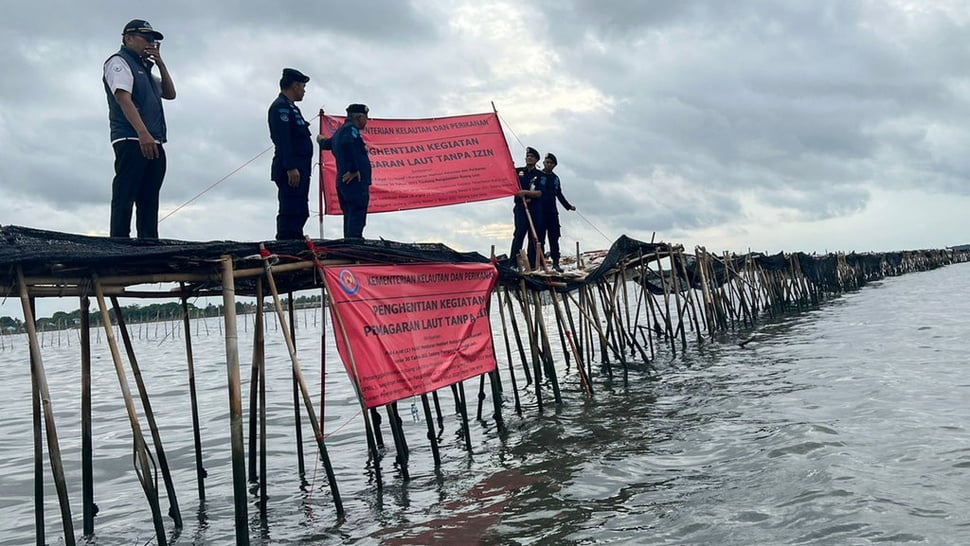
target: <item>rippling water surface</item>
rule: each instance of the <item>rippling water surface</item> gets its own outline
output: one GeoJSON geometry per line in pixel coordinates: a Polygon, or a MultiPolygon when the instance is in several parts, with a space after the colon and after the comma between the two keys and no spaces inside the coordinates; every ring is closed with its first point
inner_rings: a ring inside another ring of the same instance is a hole
{"type": "MultiPolygon", "coordinates": [[[[379,492],[367,464],[361,420],[345,374],[337,366],[329,334],[326,419],[327,442],[348,516],[337,521],[309,427],[305,426],[306,476],[298,476],[288,353],[272,323],[268,333],[268,517],[261,522],[252,496],[249,508],[252,542],[266,544],[963,544],[970,544],[970,381],[966,369],[970,347],[970,263],[878,282],[812,310],[768,321],[737,336],[754,339],[742,349],[734,336],[707,342],[681,353],[659,355],[655,378],[631,372],[628,381],[595,379],[595,397],[585,400],[574,373],[563,378],[564,405],[538,414],[534,398],[523,391],[523,416],[515,416],[510,394],[505,404],[507,432],[500,435],[492,421],[472,421],[473,453],[462,449],[452,393],[443,391],[442,467],[434,471],[423,418],[411,420],[408,400],[401,406],[411,450],[409,483],[401,481],[391,447],[381,463],[385,487],[379,492]]],[[[175,544],[229,544],[234,541],[224,339],[216,322],[193,324],[207,481],[205,507],[198,502],[182,333],[169,325],[134,326],[136,347],[174,475],[185,526],[175,544]]],[[[102,332],[95,348],[94,375],[96,535],[88,544],[145,544],[153,539],[151,517],[133,471],[130,431],[114,369],[102,332]]],[[[26,347],[22,337],[6,337],[0,359],[7,371],[0,394],[0,546],[34,542],[32,432],[26,347]]],[[[77,333],[45,337],[44,357],[56,415],[77,533],[81,531],[79,388],[77,333]]],[[[319,330],[311,316],[298,314],[299,344],[311,391],[319,393],[319,330]]],[[[48,470],[46,512],[48,543],[62,543],[57,504],[48,470]]],[[[240,333],[244,406],[248,406],[251,325],[240,333]]],[[[474,418],[478,380],[465,382],[474,418]]],[[[496,344],[508,390],[503,341],[496,344]]],[[[170,519],[165,519],[170,538],[176,535],[170,519]]]]}

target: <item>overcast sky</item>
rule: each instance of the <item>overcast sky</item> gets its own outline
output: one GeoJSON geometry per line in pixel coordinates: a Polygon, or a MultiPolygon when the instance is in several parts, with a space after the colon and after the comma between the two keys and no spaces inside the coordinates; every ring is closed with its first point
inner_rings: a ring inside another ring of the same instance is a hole
{"type": "MultiPolygon", "coordinates": [[[[269,148],[266,109],[277,94],[281,67],[296,67],[311,77],[302,109],[309,119],[321,108],[340,115],[350,102],[368,103],[373,118],[426,118],[498,110],[516,165],[521,164],[526,144],[557,155],[564,193],[579,211],[562,213],[564,249],[604,249],[620,234],[722,251],[889,251],[970,243],[970,73],[967,5],[956,1],[695,1],[523,0],[371,1],[207,2],[179,0],[142,4],[86,0],[82,2],[22,2],[4,8],[0,34],[0,224],[107,236],[113,155],[108,138],[107,109],[101,78],[103,61],[119,48],[124,23],[142,17],[166,35],[161,50],[179,95],[165,104],[169,130],[168,171],[162,191],[162,217],[269,148]]],[[[276,191],[269,179],[270,150],[160,224],[163,239],[252,241],[271,239],[275,233],[276,191]]],[[[507,252],[512,231],[511,199],[434,209],[370,215],[364,236],[408,242],[442,242],[460,250],[507,252]]],[[[340,217],[326,217],[324,236],[339,237],[340,217]]],[[[306,233],[318,236],[314,199],[306,233]]]]}

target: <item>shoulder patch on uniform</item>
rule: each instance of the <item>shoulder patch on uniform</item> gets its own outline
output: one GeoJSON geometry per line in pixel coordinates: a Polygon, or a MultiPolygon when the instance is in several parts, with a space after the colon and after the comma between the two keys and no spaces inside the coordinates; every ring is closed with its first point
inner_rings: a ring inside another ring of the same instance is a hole
{"type": "Polygon", "coordinates": [[[122,71],[122,66],[117,64],[113,67],[113,71],[118,72],[122,71]]]}
{"type": "Polygon", "coordinates": [[[289,117],[287,112],[285,111],[281,111],[280,115],[280,119],[284,122],[288,122],[289,121],[289,117]]]}
{"type": "Polygon", "coordinates": [[[352,125],[351,129],[351,133],[353,138],[359,138],[360,134],[358,128],[352,125]]]}

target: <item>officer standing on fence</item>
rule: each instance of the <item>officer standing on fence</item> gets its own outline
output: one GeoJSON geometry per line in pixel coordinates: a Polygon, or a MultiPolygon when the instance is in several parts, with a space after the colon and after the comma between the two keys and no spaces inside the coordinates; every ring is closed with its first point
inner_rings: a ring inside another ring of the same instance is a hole
{"type": "Polygon", "coordinates": [[[363,230],[366,224],[366,218],[369,201],[369,191],[371,183],[371,165],[366,146],[361,134],[367,125],[369,108],[363,104],[350,104],[347,108],[347,116],[345,122],[334,134],[330,143],[336,162],[336,186],[339,204],[343,214],[343,238],[363,238],[363,230]]]}
{"type": "Polygon", "coordinates": [[[308,77],[296,69],[284,68],[280,82],[280,94],[269,108],[268,117],[270,135],[275,147],[271,170],[271,178],[278,188],[277,240],[304,238],[303,227],[309,216],[308,198],[310,183],[310,172],[314,148],[309,127],[296,103],[304,98],[308,77]]]}

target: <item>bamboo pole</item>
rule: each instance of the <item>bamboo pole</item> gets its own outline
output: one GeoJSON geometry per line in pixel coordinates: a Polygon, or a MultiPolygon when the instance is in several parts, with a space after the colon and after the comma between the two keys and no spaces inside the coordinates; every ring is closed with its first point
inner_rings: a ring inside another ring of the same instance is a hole
{"type": "Polygon", "coordinates": [[[229,398],[231,450],[236,545],[249,545],[248,523],[248,500],[242,419],[242,412],[237,321],[235,309],[235,280],[232,257],[227,255],[221,258],[222,272],[223,302],[229,398]]]}
{"type": "Polygon", "coordinates": [[[82,515],[83,536],[88,537],[94,534],[94,517],[98,511],[94,500],[93,456],[92,402],[91,395],[91,351],[90,326],[90,300],[87,296],[80,298],[80,339],[81,361],[81,427],[82,447],[81,451],[82,461],[82,515]]]}
{"type": "Polygon", "coordinates": [[[422,404],[428,431],[427,436],[431,447],[435,469],[441,468],[440,467],[441,462],[437,440],[437,436],[434,429],[434,424],[429,401],[426,393],[421,395],[422,404]]]}
{"type": "MultiPolygon", "coordinates": [[[[30,361],[32,422],[33,434],[34,482],[34,509],[36,544],[40,546],[46,546],[46,527],[44,513],[44,479],[42,415],[41,386],[39,379],[39,374],[36,363],[40,355],[39,350],[35,343],[28,343],[30,361]]],[[[34,302],[30,297],[27,304],[33,314],[34,302]]],[[[25,315],[25,321],[33,324],[33,320],[25,315]]]]}
{"type": "MultiPolygon", "coordinates": [[[[334,321],[335,335],[338,331],[346,349],[348,358],[352,372],[351,382],[355,390],[361,409],[361,414],[365,424],[366,438],[375,473],[377,488],[382,490],[382,480],[379,462],[380,458],[375,438],[375,432],[372,427],[371,421],[367,416],[368,409],[363,398],[357,366],[346,330],[340,315],[336,310],[335,303],[331,292],[327,290],[328,303],[332,310],[332,314],[334,321]]],[[[439,411],[439,425],[443,422],[439,411]]],[[[439,403],[435,392],[435,404],[439,403]]]]}
{"type": "MultiPolygon", "coordinates": [[[[195,458],[197,485],[200,505],[205,507],[205,480],[207,473],[204,467],[202,452],[200,421],[198,406],[198,398],[194,365],[194,357],[190,331],[190,316],[187,297],[183,296],[181,300],[183,313],[183,321],[185,329],[185,340],[187,367],[192,420],[193,440],[195,458]]],[[[185,289],[184,282],[181,287],[184,295],[185,289]]]]}
{"type": "Polygon", "coordinates": [[[467,412],[467,405],[463,381],[457,382],[458,404],[458,408],[461,419],[461,425],[466,444],[466,449],[470,454],[472,451],[472,444],[470,434],[470,430],[467,412]]]}
{"type": "Polygon", "coordinates": [[[505,301],[509,314],[509,318],[521,363],[522,363],[523,371],[527,381],[526,386],[532,383],[533,380],[532,373],[529,368],[529,364],[526,356],[515,313],[510,292],[507,287],[503,286],[502,290],[505,296],[505,301]]]}
{"type": "Polygon", "coordinates": [[[398,410],[397,401],[385,405],[388,417],[389,428],[391,429],[396,453],[396,461],[401,472],[402,480],[406,482],[410,480],[408,465],[409,461],[409,451],[405,435],[403,429],[403,423],[398,410]]]}
{"type": "Polygon", "coordinates": [[[501,292],[496,290],[496,296],[498,299],[498,307],[500,314],[500,318],[502,326],[503,337],[506,351],[508,367],[513,393],[515,412],[520,416],[522,415],[521,404],[514,369],[512,363],[513,357],[507,328],[504,308],[502,303],[501,292]]]}
{"type": "Polygon", "coordinates": [[[531,315],[527,301],[528,294],[524,280],[520,280],[520,304],[527,328],[527,332],[529,337],[529,346],[532,358],[535,392],[537,402],[538,410],[541,413],[543,409],[543,405],[541,389],[541,371],[538,350],[538,343],[531,315]]]}
{"type": "MultiPolygon", "coordinates": [[[[251,363],[251,368],[249,416],[249,428],[248,479],[249,483],[261,483],[257,459],[259,452],[257,444],[259,437],[258,427],[259,423],[259,385],[265,381],[260,372],[261,368],[260,362],[265,359],[265,348],[262,319],[263,317],[261,285],[261,279],[258,279],[256,289],[256,311],[254,319],[253,346],[253,351],[251,363]]],[[[263,515],[263,506],[260,502],[261,515],[263,515]]]]}
{"type": "MultiPolygon", "coordinates": [[[[259,358],[258,375],[260,379],[258,392],[259,422],[259,466],[258,473],[260,477],[259,486],[259,501],[261,514],[265,514],[267,510],[268,492],[267,451],[267,435],[266,370],[265,347],[265,325],[264,296],[263,281],[261,277],[256,280],[257,311],[259,335],[259,358]]],[[[254,331],[257,326],[254,322],[254,331]]]]}
{"type": "Polygon", "coordinates": [[[135,470],[151,509],[157,539],[160,544],[167,544],[166,535],[159,504],[159,499],[154,477],[154,470],[151,464],[147,446],[143,436],[126,376],[120,352],[114,334],[110,320],[104,294],[99,279],[95,276],[93,283],[105,331],[106,337],[112,357],[132,431],[136,463],[135,470]]]}
{"type": "Polygon", "coordinates": [[[178,501],[171,474],[151,404],[149,395],[138,363],[127,327],[123,317],[121,307],[116,297],[110,297],[117,319],[117,324],[129,361],[149,427],[157,455],[158,464],[162,472],[163,480],[170,505],[169,515],[174,521],[176,530],[183,527],[178,501]]]}
{"type": "MultiPolygon", "coordinates": [[[[301,479],[305,477],[305,459],[303,447],[302,421],[300,415],[300,395],[302,376],[298,371],[299,366],[292,366],[291,371],[294,418],[294,424],[298,464],[298,472],[301,479]]],[[[293,292],[288,292],[288,321],[283,321],[283,314],[279,315],[279,322],[284,328],[288,327],[289,339],[292,346],[291,361],[297,353],[293,298],[293,292]]],[[[315,414],[311,406],[310,416],[315,414]]],[[[274,292],[274,304],[277,298],[274,292]]]]}
{"type": "Polygon", "coordinates": [[[541,300],[538,292],[533,292],[533,302],[535,309],[536,327],[541,339],[544,356],[543,360],[546,376],[550,381],[553,391],[554,399],[557,405],[562,405],[561,393],[555,368],[551,353],[551,346],[541,310],[541,300]]]}
{"type": "Polygon", "coordinates": [[[260,248],[264,263],[266,279],[272,296],[275,310],[288,350],[293,371],[297,380],[310,424],[313,430],[314,435],[329,483],[335,507],[338,517],[344,517],[344,510],[332,466],[316,416],[305,380],[301,371],[295,344],[286,326],[286,318],[283,312],[268,253],[263,253],[266,249],[261,243],[260,248]]]}

